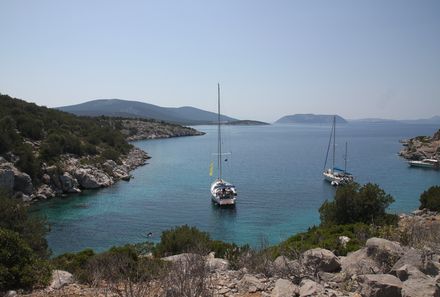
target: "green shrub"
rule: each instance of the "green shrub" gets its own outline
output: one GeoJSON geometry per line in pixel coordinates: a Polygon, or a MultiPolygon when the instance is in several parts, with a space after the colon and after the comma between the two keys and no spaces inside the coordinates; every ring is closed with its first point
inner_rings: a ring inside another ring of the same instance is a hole
{"type": "Polygon", "coordinates": [[[420,209],[422,209],[426,208],[432,211],[440,211],[440,186],[433,186],[428,189],[428,190],[423,192],[420,197],[420,203],[421,201],[420,209]]]}
{"type": "Polygon", "coordinates": [[[9,197],[4,193],[0,193],[0,228],[7,229],[18,233],[27,244],[39,257],[46,258],[48,257],[50,253],[45,236],[48,231],[48,225],[44,220],[36,216],[30,216],[28,213],[28,209],[23,203],[9,197]]]}
{"type": "Polygon", "coordinates": [[[395,220],[386,213],[386,209],[394,200],[392,196],[384,192],[378,185],[369,183],[362,186],[356,183],[351,183],[338,188],[336,192],[335,199],[332,201],[325,201],[319,209],[321,221],[323,225],[351,224],[359,222],[369,224],[382,224],[395,220]]]}
{"type": "Polygon", "coordinates": [[[367,239],[377,234],[376,229],[365,224],[357,223],[358,224],[323,226],[314,226],[305,232],[299,233],[289,238],[285,241],[279,244],[275,251],[275,256],[282,254],[301,253],[309,249],[321,247],[332,251],[337,255],[345,255],[349,252],[357,250],[364,244],[367,239]],[[350,241],[344,246],[339,239],[340,236],[346,236],[350,238],[350,241]]]}
{"type": "Polygon", "coordinates": [[[106,148],[101,154],[102,158],[104,158],[106,160],[114,160],[116,162],[120,161],[119,160],[120,153],[115,150],[111,148],[106,148]]]}
{"type": "Polygon", "coordinates": [[[184,225],[168,230],[164,231],[161,236],[161,240],[159,244],[155,247],[155,255],[160,256],[167,256],[187,252],[209,252],[210,246],[210,237],[208,233],[200,231],[195,227],[189,227],[188,225],[184,225]]]}
{"type": "Polygon", "coordinates": [[[51,270],[48,262],[40,259],[36,256],[25,240],[22,239],[18,233],[6,229],[0,228],[0,292],[15,289],[30,289],[37,286],[42,286],[48,283],[51,274],[51,270]]]}
{"type": "Polygon", "coordinates": [[[33,150],[31,145],[26,143],[22,143],[24,144],[19,145],[15,150],[16,155],[20,158],[19,159],[16,164],[17,168],[26,173],[34,180],[40,173],[41,169],[40,168],[40,164],[36,158],[34,156],[33,150]]]}
{"type": "Polygon", "coordinates": [[[90,249],[86,249],[82,251],[77,253],[66,253],[56,257],[51,260],[53,266],[57,269],[63,270],[67,271],[71,273],[81,282],[87,282],[89,278],[86,269],[88,262],[91,258],[95,256],[94,250],[90,249]]]}

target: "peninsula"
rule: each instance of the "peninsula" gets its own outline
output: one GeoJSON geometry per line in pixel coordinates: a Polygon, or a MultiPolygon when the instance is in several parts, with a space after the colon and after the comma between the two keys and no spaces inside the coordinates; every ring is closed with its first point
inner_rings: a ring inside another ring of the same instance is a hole
{"type": "Polygon", "coordinates": [[[175,124],[152,120],[127,118],[97,117],[82,117],[43,107],[4,95],[0,95],[0,188],[11,194],[16,198],[29,202],[72,193],[79,193],[85,189],[95,189],[110,186],[119,180],[129,181],[131,177],[130,172],[134,169],[145,164],[150,157],[146,153],[133,145],[129,141],[148,139],[203,135],[204,133],[191,128],[175,124]]]}

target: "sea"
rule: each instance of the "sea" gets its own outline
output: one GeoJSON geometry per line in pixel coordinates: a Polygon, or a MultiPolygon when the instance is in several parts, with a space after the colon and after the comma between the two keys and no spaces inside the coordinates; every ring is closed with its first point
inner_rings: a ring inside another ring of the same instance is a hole
{"type": "MultiPolygon", "coordinates": [[[[140,167],[132,172],[134,178],[130,182],[121,181],[109,188],[86,191],[80,194],[37,203],[32,206],[32,212],[45,217],[50,225],[47,240],[54,255],[91,248],[99,252],[114,246],[147,241],[159,242],[162,231],[186,224],[207,232],[214,239],[257,247],[280,242],[319,223],[319,208],[324,201],[333,199],[336,190],[322,176],[331,129],[330,125],[295,125],[241,126],[223,126],[223,150],[231,154],[222,156],[224,179],[234,184],[238,191],[236,208],[223,209],[212,204],[210,196],[210,185],[217,175],[215,166],[213,176],[208,175],[210,164],[217,161],[217,126],[194,126],[207,134],[200,136],[138,141],[133,144],[146,151],[152,157],[145,166],[140,167]]],[[[420,194],[432,185],[440,185],[440,171],[412,168],[397,154],[402,146],[399,140],[422,135],[431,135],[439,129],[439,125],[390,123],[353,123],[337,125],[336,132],[336,165],[344,168],[345,143],[348,147],[347,168],[361,185],[369,182],[377,184],[396,199],[388,211],[397,214],[418,209],[420,194]]],[[[330,152],[327,168],[332,160],[330,152]]]]}

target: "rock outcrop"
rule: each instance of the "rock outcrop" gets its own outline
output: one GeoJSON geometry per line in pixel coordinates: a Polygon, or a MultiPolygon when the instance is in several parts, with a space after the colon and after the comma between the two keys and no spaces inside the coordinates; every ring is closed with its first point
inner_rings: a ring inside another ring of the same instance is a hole
{"type": "Polygon", "coordinates": [[[74,279],[72,274],[66,271],[58,270],[54,270],[52,273],[52,277],[51,282],[48,288],[50,290],[56,290],[61,288],[69,284],[73,283],[74,279]]]}
{"type": "Polygon", "coordinates": [[[440,129],[432,137],[426,136],[420,136],[407,140],[403,142],[404,147],[401,150],[399,154],[403,157],[410,160],[421,160],[425,158],[434,158],[440,160],[440,129]]]}
{"type": "Polygon", "coordinates": [[[121,163],[119,164],[112,160],[107,160],[101,164],[94,161],[89,157],[85,157],[78,159],[73,156],[67,155],[61,156],[59,164],[50,166],[43,164],[42,169],[42,175],[37,187],[34,187],[33,181],[29,175],[20,171],[11,163],[0,157],[0,187],[8,192],[15,194],[13,196],[26,202],[30,202],[34,200],[43,200],[64,194],[79,193],[85,189],[94,189],[111,186],[118,180],[123,180],[127,181],[131,179],[130,171],[145,164],[149,157],[144,151],[134,147],[127,155],[122,157],[121,163]]]}

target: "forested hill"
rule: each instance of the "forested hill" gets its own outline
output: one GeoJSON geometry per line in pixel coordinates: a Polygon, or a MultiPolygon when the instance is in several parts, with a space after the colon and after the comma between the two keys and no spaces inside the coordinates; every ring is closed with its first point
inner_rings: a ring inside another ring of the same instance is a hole
{"type": "Polygon", "coordinates": [[[113,160],[118,163],[122,155],[126,155],[133,146],[126,141],[150,138],[164,138],[168,137],[198,135],[202,134],[194,129],[164,122],[103,117],[83,117],[44,107],[5,95],[0,94],[0,158],[12,163],[20,170],[28,174],[33,180],[41,178],[43,162],[48,165],[57,163],[61,155],[70,155],[76,158],[86,157],[92,157],[97,161],[113,160]]]}
{"type": "MultiPolygon", "coordinates": [[[[211,124],[217,122],[217,113],[211,112],[188,106],[175,108],[171,107],[163,107],[143,102],[117,99],[98,99],[75,105],[60,107],[57,109],[78,115],[93,116],[113,116],[129,118],[134,118],[151,119],[186,125],[190,125],[211,124]]],[[[236,120],[236,119],[223,115],[221,115],[221,121],[227,122],[236,120]]]]}

